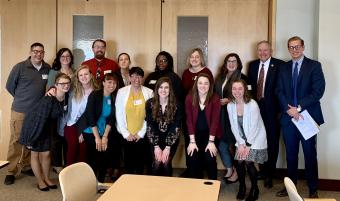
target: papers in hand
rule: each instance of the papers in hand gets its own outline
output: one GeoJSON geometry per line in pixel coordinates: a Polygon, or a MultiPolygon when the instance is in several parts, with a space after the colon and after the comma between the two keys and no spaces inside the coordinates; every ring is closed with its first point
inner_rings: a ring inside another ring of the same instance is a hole
{"type": "Polygon", "coordinates": [[[304,138],[306,140],[307,140],[315,135],[320,131],[319,127],[312,117],[310,115],[308,111],[306,110],[305,110],[300,113],[303,117],[303,119],[300,117],[298,121],[293,118],[291,119],[292,121],[298,129],[304,138]]]}

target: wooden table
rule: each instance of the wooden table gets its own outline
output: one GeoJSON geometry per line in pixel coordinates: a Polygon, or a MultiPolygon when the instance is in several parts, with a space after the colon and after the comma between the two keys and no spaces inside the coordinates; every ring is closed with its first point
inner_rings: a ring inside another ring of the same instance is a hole
{"type": "Polygon", "coordinates": [[[100,201],[148,201],[175,201],[179,200],[192,201],[217,201],[218,199],[220,187],[220,181],[214,180],[192,179],[172,177],[149,176],[143,175],[134,175],[124,174],[97,200],[100,201]]]}
{"type": "Polygon", "coordinates": [[[0,161],[0,169],[4,167],[9,164],[9,161],[0,161]]]}

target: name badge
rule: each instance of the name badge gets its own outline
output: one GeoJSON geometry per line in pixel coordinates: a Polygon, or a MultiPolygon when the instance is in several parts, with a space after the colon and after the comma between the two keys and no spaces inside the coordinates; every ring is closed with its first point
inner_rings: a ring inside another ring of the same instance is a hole
{"type": "Polygon", "coordinates": [[[196,76],[192,79],[195,80],[197,79],[197,76],[196,76]]]}
{"type": "Polygon", "coordinates": [[[108,99],[107,102],[108,105],[111,105],[111,99],[108,99]]]}
{"type": "Polygon", "coordinates": [[[134,103],[135,107],[137,105],[141,105],[142,104],[142,100],[140,98],[139,100],[135,100],[134,103]]]}
{"type": "Polygon", "coordinates": [[[248,90],[252,90],[252,86],[251,85],[247,85],[248,90]]]}
{"type": "Polygon", "coordinates": [[[104,75],[108,73],[112,73],[112,70],[105,70],[104,73],[104,75]]]}
{"type": "Polygon", "coordinates": [[[149,84],[156,84],[157,81],[155,80],[151,80],[150,79],[149,84]]]}
{"type": "Polygon", "coordinates": [[[69,106],[65,105],[64,107],[64,111],[67,111],[67,107],[69,106]]]}
{"type": "Polygon", "coordinates": [[[43,80],[48,79],[48,74],[42,74],[42,79],[45,79],[43,80]]]}

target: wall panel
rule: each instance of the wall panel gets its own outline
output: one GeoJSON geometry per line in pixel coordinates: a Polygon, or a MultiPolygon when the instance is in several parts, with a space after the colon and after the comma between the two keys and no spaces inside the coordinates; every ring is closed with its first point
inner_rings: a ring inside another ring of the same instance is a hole
{"type": "Polygon", "coordinates": [[[9,130],[10,110],[12,102],[12,98],[5,88],[8,75],[14,65],[20,61],[27,59],[29,55],[30,45],[35,42],[40,42],[45,45],[45,61],[51,63],[55,55],[56,41],[56,0],[29,0],[25,1],[13,0],[9,1],[5,0],[1,0],[0,3],[1,27],[1,86],[0,95],[1,99],[0,110],[2,114],[0,117],[1,124],[0,131],[0,159],[5,159],[7,155],[7,151],[10,134],[9,130]]]}

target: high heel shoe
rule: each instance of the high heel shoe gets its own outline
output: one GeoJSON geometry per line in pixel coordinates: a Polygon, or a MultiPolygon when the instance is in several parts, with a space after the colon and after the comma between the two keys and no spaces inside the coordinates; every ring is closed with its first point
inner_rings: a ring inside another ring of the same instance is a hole
{"type": "Polygon", "coordinates": [[[237,193],[236,199],[239,200],[244,200],[246,191],[246,186],[244,185],[240,185],[239,188],[238,195],[237,193]]]}
{"type": "Polygon", "coordinates": [[[224,179],[226,184],[231,184],[237,182],[238,182],[238,177],[237,172],[233,167],[233,171],[231,176],[227,178],[225,176],[224,179]]]}
{"type": "Polygon", "coordinates": [[[57,189],[58,187],[58,186],[54,184],[55,185],[48,185],[47,184],[48,188],[53,189],[57,189]]]}
{"type": "Polygon", "coordinates": [[[49,191],[49,187],[47,186],[43,188],[41,188],[40,189],[39,184],[37,184],[37,188],[41,191],[45,191],[43,192],[49,191]]]}
{"type": "Polygon", "coordinates": [[[246,201],[256,201],[258,199],[259,191],[258,187],[256,186],[257,187],[252,187],[250,191],[248,197],[247,195],[246,201]]]}

